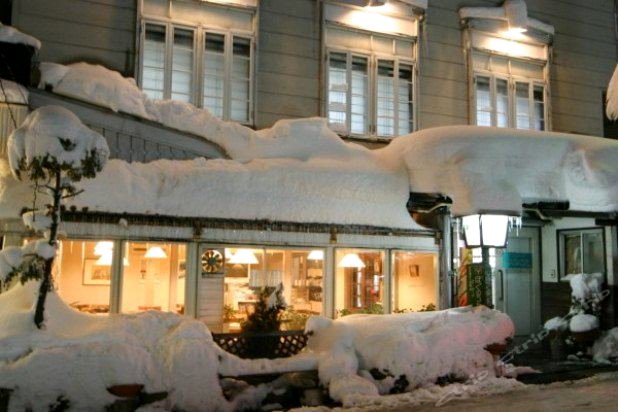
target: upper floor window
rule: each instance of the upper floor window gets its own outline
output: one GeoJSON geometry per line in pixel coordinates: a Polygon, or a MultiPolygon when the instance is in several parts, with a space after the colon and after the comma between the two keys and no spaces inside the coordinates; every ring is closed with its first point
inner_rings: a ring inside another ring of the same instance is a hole
{"type": "Polygon", "coordinates": [[[480,126],[509,127],[521,129],[546,130],[546,87],[543,78],[543,67],[537,65],[518,62],[517,66],[507,59],[491,56],[475,55],[473,79],[474,87],[474,112],[476,124],[480,126]],[[498,60],[498,64],[492,63],[498,60]]]}
{"type": "Polygon", "coordinates": [[[353,8],[338,4],[324,3],[325,23],[323,36],[326,50],[325,66],[324,114],[333,130],[344,136],[388,138],[412,132],[416,125],[415,110],[416,96],[416,45],[417,23],[414,13],[400,5],[399,15],[383,15],[371,8],[353,8]]]}
{"type": "Polygon", "coordinates": [[[172,99],[187,102],[207,109],[219,118],[253,124],[253,87],[254,45],[253,13],[246,10],[225,10],[218,6],[179,2],[174,9],[178,19],[162,15],[154,2],[146,1],[142,23],[142,44],[140,56],[141,60],[139,77],[142,88],[149,97],[155,99],[172,99]]]}

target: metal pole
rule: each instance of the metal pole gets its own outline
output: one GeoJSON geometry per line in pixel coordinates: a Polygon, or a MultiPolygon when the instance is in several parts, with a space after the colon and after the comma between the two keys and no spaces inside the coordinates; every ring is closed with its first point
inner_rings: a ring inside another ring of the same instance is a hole
{"type": "Polygon", "coordinates": [[[443,207],[441,211],[441,225],[442,232],[440,248],[441,253],[440,258],[440,280],[439,285],[440,292],[439,294],[440,298],[439,309],[445,309],[453,307],[453,292],[451,275],[452,273],[452,240],[451,224],[452,220],[449,208],[443,207]]]}

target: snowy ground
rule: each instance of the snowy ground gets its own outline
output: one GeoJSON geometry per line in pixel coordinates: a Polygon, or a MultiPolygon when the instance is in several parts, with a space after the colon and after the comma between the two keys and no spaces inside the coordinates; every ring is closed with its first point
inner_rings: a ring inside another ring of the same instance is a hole
{"type": "MultiPolygon", "coordinates": [[[[564,412],[585,410],[590,411],[605,411],[616,410],[616,391],[618,387],[618,373],[609,373],[595,376],[584,380],[563,382],[547,385],[519,385],[511,380],[512,390],[508,391],[507,384],[493,385],[493,391],[489,388],[482,389],[483,383],[471,386],[466,390],[461,390],[466,386],[451,386],[442,388],[442,391],[460,390],[462,394],[454,396],[447,402],[439,405],[429,397],[420,405],[418,394],[412,393],[382,397],[382,403],[345,409],[339,408],[333,409],[339,411],[352,411],[375,412],[379,411],[400,412],[425,412],[429,411],[452,412],[470,411],[481,412],[492,412],[497,410],[501,412],[540,411],[557,411],[564,412]],[[487,391],[494,394],[501,385],[506,392],[497,395],[487,396],[487,391]],[[480,384],[481,388],[474,388],[480,384]]],[[[324,408],[306,408],[295,410],[304,412],[317,411],[323,412],[330,409],[324,408]]]]}

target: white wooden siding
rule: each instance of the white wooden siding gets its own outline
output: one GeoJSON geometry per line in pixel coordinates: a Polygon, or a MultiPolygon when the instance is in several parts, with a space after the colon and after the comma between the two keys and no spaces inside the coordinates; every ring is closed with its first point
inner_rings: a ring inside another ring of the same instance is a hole
{"type": "Polygon", "coordinates": [[[135,36],[136,18],[135,1],[117,0],[54,0],[52,6],[50,0],[13,0],[12,25],[42,41],[43,46],[39,52],[39,60],[66,64],[78,61],[84,61],[103,64],[126,75],[134,76],[135,36]]]}

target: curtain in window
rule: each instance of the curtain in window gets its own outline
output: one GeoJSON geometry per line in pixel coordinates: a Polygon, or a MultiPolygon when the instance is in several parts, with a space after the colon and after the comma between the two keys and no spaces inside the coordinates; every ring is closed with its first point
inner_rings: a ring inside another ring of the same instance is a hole
{"type": "Polygon", "coordinates": [[[353,134],[365,134],[367,131],[366,122],[368,111],[367,103],[368,97],[368,58],[357,56],[352,56],[351,69],[351,86],[350,101],[351,99],[350,112],[351,122],[350,129],[353,134]]]}
{"type": "Polygon", "coordinates": [[[231,81],[231,108],[230,119],[242,122],[249,122],[250,106],[250,99],[251,55],[251,39],[239,37],[235,36],[233,40],[231,81]]]}
{"type": "Polygon", "coordinates": [[[508,127],[509,113],[508,115],[509,107],[508,88],[508,84],[507,80],[503,79],[496,79],[496,127],[508,127]]]}
{"type": "Polygon", "coordinates": [[[212,114],[223,119],[224,109],[224,93],[225,71],[225,36],[221,34],[211,33],[205,33],[203,67],[204,67],[203,84],[203,107],[207,108],[212,114]]]}
{"type": "Polygon", "coordinates": [[[347,57],[345,53],[329,53],[328,84],[328,117],[329,123],[332,129],[338,132],[344,133],[348,133],[347,120],[347,57]]]}
{"type": "Polygon", "coordinates": [[[174,28],[174,36],[172,58],[171,99],[187,102],[191,102],[193,70],[193,40],[194,34],[192,30],[174,28]]]}
{"type": "Polygon", "coordinates": [[[145,31],[145,37],[143,55],[143,61],[142,84],[143,90],[149,98],[156,99],[163,99],[165,86],[164,76],[165,58],[165,34],[166,30],[165,26],[150,24],[146,24],[145,31]]]}
{"type": "Polygon", "coordinates": [[[478,76],[476,78],[476,115],[477,125],[482,126],[492,126],[491,116],[492,108],[490,88],[490,77],[478,76]]]}
{"type": "Polygon", "coordinates": [[[395,109],[394,88],[395,81],[394,76],[395,62],[391,60],[378,60],[377,71],[377,82],[376,86],[377,94],[376,102],[377,120],[377,134],[380,136],[393,136],[395,133],[395,109]]]}
{"type": "Polygon", "coordinates": [[[534,119],[533,128],[536,130],[545,130],[545,111],[544,94],[544,90],[543,86],[538,85],[534,85],[533,90],[533,112],[534,119]]]}

